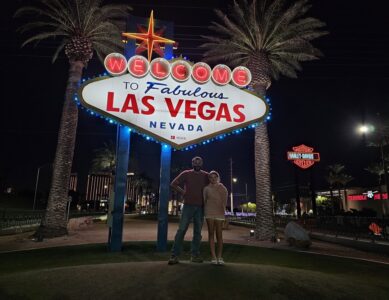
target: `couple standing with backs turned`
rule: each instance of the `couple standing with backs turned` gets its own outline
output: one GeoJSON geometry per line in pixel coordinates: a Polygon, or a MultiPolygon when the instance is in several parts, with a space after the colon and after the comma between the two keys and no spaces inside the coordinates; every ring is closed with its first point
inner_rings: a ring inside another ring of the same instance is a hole
{"type": "Polygon", "coordinates": [[[203,263],[203,260],[200,254],[201,233],[204,216],[207,221],[211,256],[211,263],[217,265],[223,265],[222,250],[223,246],[222,233],[222,226],[225,219],[224,213],[227,200],[228,192],[224,185],[220,183],[220,176],[215,170],[208,173],[202,170],[203,162],[202,157],[193,157],[192,164],[193,169],[184,171],[175,178],[171,184],[172,188],[182,194],[184,198],[184,204],[178,228],[172,249],[172,254],[168,262],[171,265],[179,263],[179,257],[181,253],[183,241],[190,222],[193,218],[193,237],[191,247],[191,262],[203,263]],[[216,254],[215,247],[215,231],[217,240],[218,248],[216,254]]]}

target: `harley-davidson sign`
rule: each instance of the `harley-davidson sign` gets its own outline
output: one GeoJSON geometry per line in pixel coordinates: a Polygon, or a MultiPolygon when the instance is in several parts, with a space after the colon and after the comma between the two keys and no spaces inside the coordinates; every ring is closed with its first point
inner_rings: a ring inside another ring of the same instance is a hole
{"type": "Polygon", "coordinates": [[[181,148],[249,125],[262,120],[267,115],[269,108],[265,101],[253,93],[239,88],[248,84],[252,78],[249,70],[243,67],[238,67],[231,71],[226,65],[218,65],[212,69],[205,63],[199,63],[192,65],[183,60],[177,60],[170,62],[162,58],[155,59],[149,63],[143,56],[135,56],[126,61],[124,57],[119,54],[112,54],[106,58],[105,63],[108,72],[115,77],[101,77],[85,82],[78,91],[82,105],[136,129],[176,148],[181,148]]]}
{"type": "Polygon", "coordinates": [[[287,154],[287,159],[290,160],[299,167],[303,169],[306,169],[312,166],[316,162],[320,161],[320,157],[319,153],[315,152],[313,152],[314,149],[303,144],[302,145],[294,147],[293,146],[293,151],[288,151],[287,154]]]}

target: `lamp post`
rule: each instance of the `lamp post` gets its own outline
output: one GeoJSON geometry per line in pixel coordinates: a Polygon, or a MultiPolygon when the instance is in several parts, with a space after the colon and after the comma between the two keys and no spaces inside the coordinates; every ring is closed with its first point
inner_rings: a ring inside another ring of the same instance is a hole
{"type": "Polygon", "coordinates": [[[35,210],[36,202],[37,192],[39,180],[40,174],[40,169],[46,166],[46,165],[50,165],[50,163],[45,163],[47,164],[44,164],[38,167],[37,170],[36,180],[34,196],[33,203],[33,210],[35,210]]]}
{"type": "Polygon", "coordinates": [[[233,188],[233,184],[237,182],[238,180],[238,179],[233,177],[233,161],[231,157],[230,160],[230,202],[231,208],[230,210],[232,214],[233,212],[234,205],[233,188]]]}
{"type": "Polygon", "coordinates": [[[231,185],[231,196],[230,194],[231,202],[231,212],[233,213],[234,204],[233,189],[233,185],[235,182],[236,184],[238,180],[236,179],[238,178],[232,178],[231,185]]]}

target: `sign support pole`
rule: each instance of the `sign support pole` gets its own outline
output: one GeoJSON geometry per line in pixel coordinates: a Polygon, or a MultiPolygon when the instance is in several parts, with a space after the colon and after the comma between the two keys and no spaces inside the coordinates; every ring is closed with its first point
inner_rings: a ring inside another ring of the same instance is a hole
{"type": "Polygon", "coordinates": [[[316,199],[315,185],[314,178],[314,172],[312,167],[310,170],[310,182],[311,194],[312,208],[313,214],[316,218],[317,214],[316,199]]]}
{"type": "Polygon", "coordinates": [[[117,140],[116,155],[117,159],[116,164],[115,183],[115,187],[114,202],[112,213],[112,227],[110,228],[109,241],[108,240],[109,247],[110,252],[118,252],[122,250],[122,241],[124,213],[124,203],[126,196],[126,189],[128,165],[129,158],[130,140],[130,131],[128,127],[118,125],[117,134],[117,140]]]}
{"type": "MultiPolygon", "coordinates": [[[[167,249],[168,218],[168,205],[170,193],[170,181],[171,159],[171,145],[161,144],[161,157],[160,180],[159,195],[158,218],[157,247],[157,251],[161,252],[165,252],[167,249]]],[[[164,55],[164,59],[170,60],[173,56],[173,45],[169,44],[165,44],[164,55]]],[[[166,36],[169,38],[173,38],[173,22],[165,22],[165,28],[166,36]]]]}
{"type": "Polygon", "coordinates": [[[295,167],[295,176],[296,194],[296,198],[297,214],[297,218],[299,219],[301,218],[301,214],[300,197],[299,179],[298,169],[295,167]]]}
{"type": "Polygon", "coordinates": [[[168,218],[168,206],[170,191],[170,175],[171,153],[171,147],[165,144],[161,146],[161,159],[160,180],[159,195],[158,218],[158,222],[157,245],[157,251],[161,252],[165,252],[167,249],[168,218]]]}

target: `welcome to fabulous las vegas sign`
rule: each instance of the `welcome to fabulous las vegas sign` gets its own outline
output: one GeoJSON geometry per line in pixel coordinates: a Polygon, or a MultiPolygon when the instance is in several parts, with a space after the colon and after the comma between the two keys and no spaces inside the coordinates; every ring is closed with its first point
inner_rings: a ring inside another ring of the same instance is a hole
{"type": "Polygon", "coordinates": [[[104,64],[106,69],[111,76],[100,77],[86,82],[82,85],[78,93],[82,104],[86,107],[108,117],[116,120],[175,148],[180,149],[237,129],[244,128],[265,118],[269,110],[266,101],[249,91],[242,88],[247,86],[251,80],[251,73],[246,67],[238,67],[232,70],[226,65],[217,65],[212,70],[208,64],[200,62],[193,65],[182,59],[168,61],[163,58],[157,58],[149,62],[145,57],[138,55],[132,57],[127,61],[123,55],[116,53],[111,53],[106,58],[104,64]]]}

